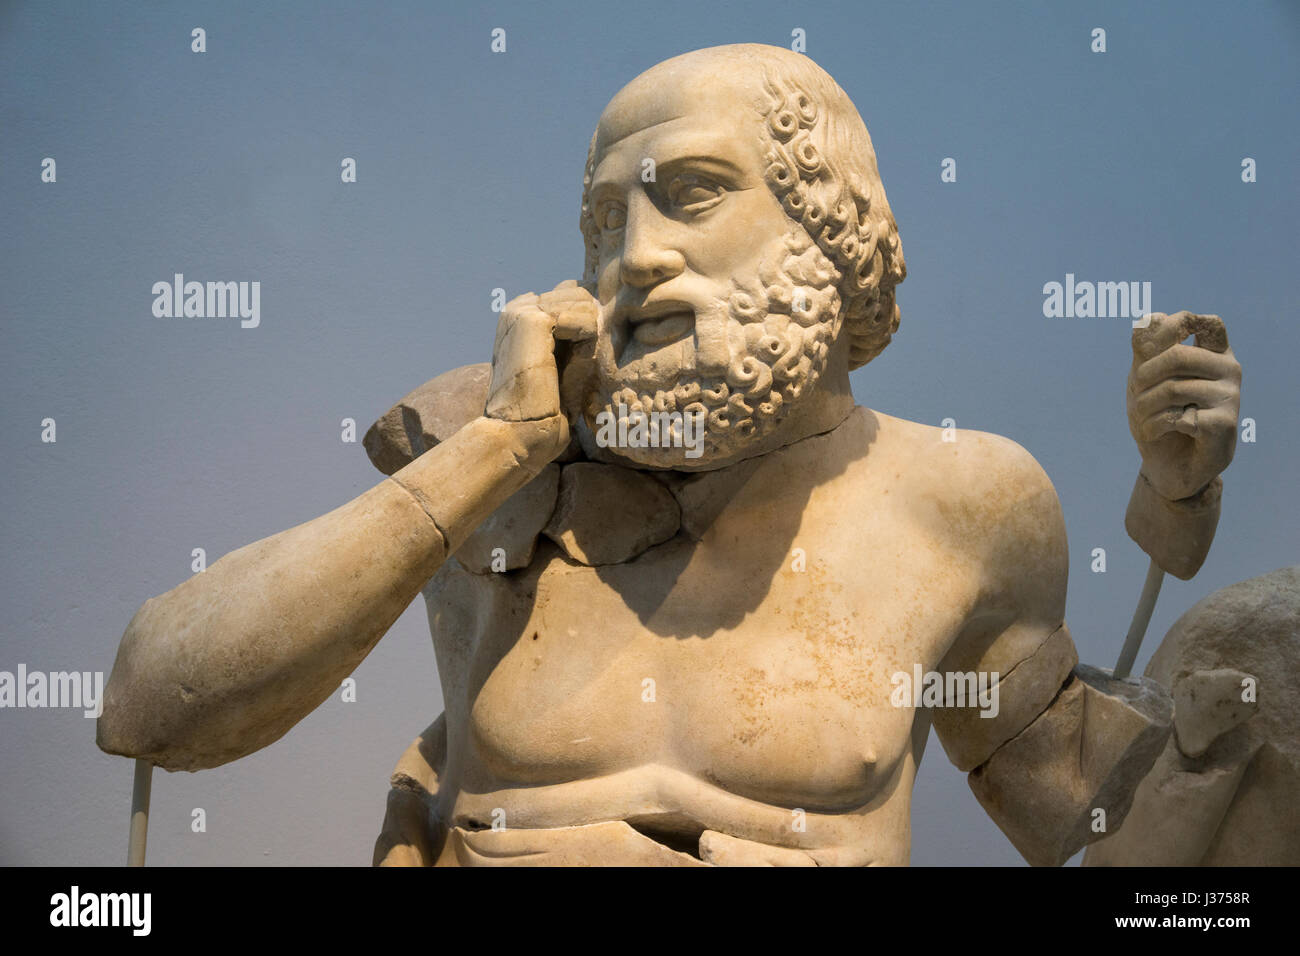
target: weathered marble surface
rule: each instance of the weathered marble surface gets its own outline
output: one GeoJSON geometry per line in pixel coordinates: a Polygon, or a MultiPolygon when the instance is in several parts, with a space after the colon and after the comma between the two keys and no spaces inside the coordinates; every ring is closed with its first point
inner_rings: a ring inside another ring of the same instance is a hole
{"type": "Polygon", "coordinates": [[[1137,790],[1127,824],[1087,850],[1085,865],[1205,866],[1300,865],[1300,566],[1291,566],[1217,590],[1186,612],[1172,627],[1146,668],[1146,676],[1173,690],[1175,731],[1159,759],[1137,790]]]}

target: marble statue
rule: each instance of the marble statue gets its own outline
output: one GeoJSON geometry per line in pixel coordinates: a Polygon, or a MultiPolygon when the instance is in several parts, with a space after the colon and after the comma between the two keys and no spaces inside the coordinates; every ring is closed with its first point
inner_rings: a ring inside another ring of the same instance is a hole
{"type": "MultiPolygon", "coordinates": [[[[1079,663],[1065,620],[1067,535],[1054,486],[1026,450],[999,435],[927,427],[855,404],[848,373],[877,357],[900,326],[895,294],[907,270],[866,127],[849,97],[808,57],[770,46],[738,45],[695,51],[658,64],[621,89],[602,114],[590,147],[581,200],[584,276],[509,301],[501,315],[490,363],[448,371],[411,393],[372,427],[365,445],[386,479],[331,513],[240,549],[139,609],[122,640],[97,730],[100,748],[173,770],[211,768],[271,744],[335,691],[419,592],[426,602],[446,708],[400,758],[374,857],[377,864],[891,865],[908,863],[910,793],[931,725],[983,806],[1030,863],[1056,865],[1123,822],[1135,790],[1171,735],[1173,700],[1155,679],[1120,679],[1079,663]]],[[[1218,317],[1179,312],[1135,329],[1127,408],[1143,465],[1129,506],[1128,531],[1163,569],[1187,578],[1200,566],[1217,524],[1221,478],[1233,454],[1241,375],[1218,317]]]]}

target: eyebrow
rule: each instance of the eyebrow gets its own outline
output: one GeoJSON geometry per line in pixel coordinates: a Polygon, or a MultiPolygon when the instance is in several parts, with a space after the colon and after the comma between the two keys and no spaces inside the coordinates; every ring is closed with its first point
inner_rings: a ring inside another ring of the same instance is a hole
{"type": "Polygon", "coordinates": [[[658,163],[658,168],[673,167],[680,165],[696,165],[717,167],[737,178],[743,178],[744,174],[743,170],[734,163],[721,157],[692,153],[686,153],[679,156],[672,156],[658,163]]]}
{"type": "MultiPolygon", "coordinates": [[[[690,152],[677,156],[672,156],[657,163],[657,169],[671,169],[685,165],[695,165],[717,169],[737,180],[745,180],[745,172],[729,160],[719,157],[690,152]]],[[[617,188],[617,181],[607,178],[602,178],[599,173],[600,166],[598,163],[596,175],[592,179],[591,194],[595,196],[612,188],[617,188]]]]}

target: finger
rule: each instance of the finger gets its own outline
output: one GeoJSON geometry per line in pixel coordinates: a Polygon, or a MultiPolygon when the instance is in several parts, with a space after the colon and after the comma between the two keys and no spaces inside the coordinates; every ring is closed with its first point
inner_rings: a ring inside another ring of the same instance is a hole
{"type": "Polygon", "coordinates": [[[594,339],[588,339],[580,342],[564,343],[563,350],[568,354],[556,359],[561,365],[560,386],[561,406],[569,420],[576,422],[581,418],[587,398],[592,394],[591,384],[595,375],[596,365],[594,358],[594,339]]]}
{"type": "Polygon", "coordinates": [[[550,829],[510,828],[499,830],[472,830],[456,827],[449,833],[459,858],[463,852],[470,862],[486,861],[494,865],[589,865],[605,862],[628,866],[674,865],[679,866],[702,866],[706,864],[692,856],[672,849],[635,830],[623,820],[581,826],[550,829]]]}
{"type": "Polygon", "coordinates": [[[1172,315],[1151,313],[1150,322],[1146,327],[1133,329],[1132,344],[1135,362],[1145,362],[1191,335],[1195,336],[1196,346],[1220,353],[1227,351],[1228,345],[1225,326],[1217,315],[1204,315],[1181,311],[1172,315]]]}
{"type": "Polygon", "coordinates": [[[529,369],[520,369],[494,377],[491,390],[485,407],[485,413],[488,417],[511,421],[536,421],[554,417],[560,413],[560,405],[555,378],[556,374],[553,358],[550,369],[540,366],[529,369]]]}
{"type": "Polygon", "coordinates": [[[553,353],[552,333],[555,321],[554,316],[548,312],[534,306],[527,306],[522,308],[509,309],[504,313],[498,336],[500,355],[494,353],[494,359],[501,358],[507,363],[521,363],[520,367],[535,364],[533,360],[553,353]]]}
{"type": "Polygon", "coordinates": [[[1218,315],[1209,314],[1179,313],[1185,316],[1187,331],[1194,336],[1195,345],[1200,348],[1207,349],[1216,353],[1226,353],[1229,347],[1225,325],[1218,315]]]}
{"type": "Polygon", "coordinates": [[[818,865],[807,852],[799,849],[776,846],[737,838],[717,831],[706,830],[701,835],[698,845],[701,859],[714,865],[743,867],[762,866],[788,866],[813,867],[818,865]]]}
{"type": "Polygon", "coordinates": [[[1177,343],[1179,339],[1174,336],[1176,331],[1172,318],[1164,313],[1154,312],[1143,317],[1147,324],[1133,329],[1131,340],[1135,364],[1149,360],[1165,348],[1177,343]]]}
{"type": "Polygon", "coordinates": [[[1238,410],[1236,406],[1222,405],[1211,409],[1201,409],[1196,406],[1173,407],[1159,410],[1140,424],[1134,433],[1139,441],[1153,441],[1172,431],[1195,436],[1199,442],[1209,447],[1225,443],[1230,449],[1235,443],[1238,420],[1238,410]]]}
{"type": "Polygon", "coordinates": [[[592,297],[584,290],[578,289],[577,290],[546,293],[538,297],[538,305],[548,311],[556,311],[579,303],[592,301],[592,297]]]}
{"type": "Polygon", "coordinates": [[[574,303],[555,313],[555,338],[577,341],[595,338],[600,311],[596,301],[589,299],[574,303]]]}
{"type": "Polygon", "coordinates": [[[1137,437],[1144,442],[1154,442],[1172,433],[1178,433],[1192,437],[1198,432],[1198,414],[1195,406],[1163,409],[1141,421],[1137,429],[1137,437]]]}
{"type": "Polygon", "coordinates": [[[1237,410],[1221,407],[1214,409],[1198,411],[1197,426],[1197,437],[1209,448],[1221,446],[1228,448],[1228,458],[1224,461],[1223,468],[1231,459],[1232,451],[1235,447],[1238,423],[1237,410]]]}
{"type": "Polygon", "coordinates": [[[538,298],[535,293],[524,293],[507,303],[498,322],[493,348],[493,355],[495,356],[501,353],[501,346],[513,323],[513,317],[525,308],[535,306],[538,298]]]}
{"type": "Polygon", "coordinates": [[[554,317],[535,306],[521,309],[508,308],[502,319],[497,347],[494,351],[492,376],[486,412],[491,417],[513,420],[533,420],[550,417],[559,413],[558,375],[554,354],[554,317]]]}
{"type": "Polygon", "coordinates": [[[1241,367],[1231,352],[1221,353],[1198,347],[1176,344],[1137,366],[1133,373],[1133,385],[1139,393],[1169,378],[1188,378],[1217,379],[1240,382],[1241,367]]]}
{"type": "Polygon", "coordinates": [[[1139,420],[1143,420],[1167,408],[1183,408],[1193,405],[1206,410],[1231,403],[1237,391],[1233,385],[1216,380],[1196,379],[1168,379],[1134,396],[1132,408],[1134,416],[1139,420]]]}
{"type": "Polygon", "coordinates": [[[559,283],[551,290],[542,294],[541,298],[556,298],[556,299],[588,296],[589,294],[575,279],[568,279],[559,283]]]}
{"type": "Polygon", "coordinates": [[[547,293],[538,298],[538,305],[546,310],[554,313],[583,304],[598,305],[597,301],[583,289],[577,288],[571,290],[547,293]]]}

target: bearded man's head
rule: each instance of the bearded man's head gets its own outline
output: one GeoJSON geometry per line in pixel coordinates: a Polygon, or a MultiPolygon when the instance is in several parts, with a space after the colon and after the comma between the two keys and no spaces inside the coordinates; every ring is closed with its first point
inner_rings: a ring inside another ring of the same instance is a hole
{"type": "MultiPolygon", "coordinates": [[[[782,48],[745,44],[696,51],[659,64],[629,83],[606,107],[590,147],[584,183],[581,225],[586,244],[585,279],[602,304],[601,323],[595,347],[595,387],[583,412],[589,441],[596,417],[676,412],[703,418],[704,451],[699,463],[728,459],[773,432],[817,385],[838,342],[846,348],[848,368],[862,366],[884,349],[900,322],[893,289],[906,275],[897,229],[886,199],[867,128],[846,93],[810,59],[782,48]]],[[[608,450],[639,465],[681,466],[681,447],[623,447],[608,450]]]]}

